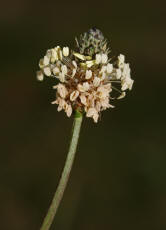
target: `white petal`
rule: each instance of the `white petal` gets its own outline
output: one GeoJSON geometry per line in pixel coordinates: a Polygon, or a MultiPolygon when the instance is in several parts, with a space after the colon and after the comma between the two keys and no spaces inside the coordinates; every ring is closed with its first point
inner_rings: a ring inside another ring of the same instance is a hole
{"type": "Polygon", "coordinates": [[[97,112],[95,108],[89,108],[86,114],[87,117],[93,117],[97,112]]]}
{"type": "Polygon", "coordinates": [[[89,86],[90,87],[88,82],[84,82],[83,85],[79,84],[78,85],[77,87],[80,92],[85,92],[89,90],[89,86]]]}
{"type": "Polygon", "coordinates": [[[93,115],[93,119],[95,123],[97,123],[99,116],[99,114],[97,113],[93,115]]]}
{"type": "Polygon", "coordinates": [[[129,65],[130,64],[124,64],[124,66],[122,72],[123,77],[130,77],[130,73],[131,71],[129,65]]]}
{"type": "Polygon", "coordinates": [[[85,92],[84,87],[80,84],[78,84],[77,89],[81,92],[85,92]]]}
{"type": "Polygon", "coordinates": [[[92,117],[96,123],[98,120],[99,115],[96,109],[94,108],[89,108],[86,114],[87,117],[92,117]]]}
{"type": "Polygon", "coordinates": [[[72,74],[72,79],[74,77],[76,73],[76,69],[73,69],[72,74]]]}
{"type": "Polygon", "coordinates": [[[81,103],[85,105],[87,104],[86,97],[84,94],[81,94],[80,97],[81,103]]]}
{"type": "Polygon", "coordinates": [[[100,78],[96,77],[95,77],[93,81],[93,83],[94,87],[98,87],[100,84],[100,78]]]}
{"type": "Polygon", "coordinates": [[[96,64],[100,64],[101,62],[101,58],[102,60],[101,54],[96,54],[96,64]]]}
{"type": "Polygon", "coordinates": [[[66,88],[63,84],[58,84],[57,87],[57,91],[62,98],[65,98],[67,96],[68,92],[66,88]]]}
{"type": "Polygon", "coordinates": [[[58,112],[60,112],[63,108],[59,105],[57,109],[58,112]]]}
{"type": "Polygon", "coordinates": [[[53,74],[55,75],[60,72],[59,68],[57,67],[56,66],[53,70],[53,74]]]}
{"type": "Polygon", "coordinates": [[[128,86],[126,82],[122,83],[122,85],[121,90],[124,91],[128,89],[128,86]]]}
{"type": "Polygon", "coordinates": [[[70,95],[70,99],[71,101],[75,101],[76,99],[79,95],[79,92],[80,91],[77,90],[73,91],[70,95]]]}
{"type": "Polygon", "coordinates": [[[102,60],[100,61],[104,64],[106,64],[108,60],[108,58],[107,54],[102,54],[101,58],[102,60]]]}
{"type": "Polygon", "coordinates": [[[103,65],[100,71],[100,73],[102,73],[106,72],[107,68],[108,67],[104,65],[104,67],[103,65]]]}
{"type": "Polygon", "coordinates": [[[131,81],[129,85],[129,90],[131,90],[134,82],[135,81],[131,79],[131,81]]]}
{"type": "Polygon", "coordinates": [[[67,68],[67,66],[66,65],[62,65],[61,70],[62,70],[62,74],[66,75],[68,71],[67,68]]]}
{"type": "Polygon", "coordinates": [[[43,62],[44,66],[47,66],[49,63],[49,58],[46,56],[44,56],[44,58],[43,62]]]}
{"type": "Polygon", "coordinates": [[[88,79],[90,79],[92,76],[92,71],[90,70],[86,70],[85,78],[88,79]]]}
{"type": "Polygon", "coordinates": [[[65,108],[67,104],[65,100],[59,97],[58,100],[59,101],[59,105],[63,108],[65,108]]]}
{"type": "Polygon", "coordinates": [[[110,88],[106,88],[105,86],[107,85],[102,85],[97,88],[98,96],[99,98],[103,99],[109,96],[110,88]]]}
{"type": "Polygon", "coordinates": [[[112,73],[113,69],[113,65],[109,63],[107,65],[107,73],[112,73]]]}
{"type": "Polygon", "coordinates": [[[73,60],[72,63],[77,70],[77,65],[76,61],[73,60]]]}

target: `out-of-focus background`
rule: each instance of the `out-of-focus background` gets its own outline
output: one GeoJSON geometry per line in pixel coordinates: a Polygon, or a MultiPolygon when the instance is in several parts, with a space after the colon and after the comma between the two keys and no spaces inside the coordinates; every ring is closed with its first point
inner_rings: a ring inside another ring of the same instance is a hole
{"type": "Polygon", "coordinates": [[[46,80],[42,83],[36,81],[36,73],[39,59],[44,55],[46,50],[57,45],[68,46],[74,46],[74,38],[94,26],[102,30],[105,36],[111,40],[112,51],[116,55],[120,53],[125,54],[132,69],[132,77],[135,81],[133,89],[124,100],[115,102],[116,108],[102,113],[102,119],[98,124],[94,124],[92,119],[84,119],[79,145],[70,180],[62,203],[59,209],[51,230],[99,230],[103,229],[118,230],[162,230],[166,229],[166,126],[165,91],[166,87],[165,64],[165,53],[164,49],[166,38],[165,24],[166,4],[162,1],[134,1],[130,0],[122,1],[51,1],[11,0],[1,1],[0,12],[0,98],[1,102],[0,163],[0,230],[38,230],[49,206],[56,188],[64,163],[68,146],[72,123],[72,119],[67,118],[63,112],[58,113],[55,106],[49,104],[55,98],[55,93],[52,89],[53,82],[46,80]]]}

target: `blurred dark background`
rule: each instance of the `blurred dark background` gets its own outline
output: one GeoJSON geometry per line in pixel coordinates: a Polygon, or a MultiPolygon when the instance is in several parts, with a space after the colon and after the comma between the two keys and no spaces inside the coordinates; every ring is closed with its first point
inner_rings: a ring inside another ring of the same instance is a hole
{"type": "Polygon", "coordinates": [[[0,230],[38,230],[49,206],[56,188],[64,163],[68,146],[72,123],[72,119],[68,119],[63,112],[58,113],[56,106],[49,104],[55,97],[54,92],[51,88],[53,82],[47,80],[41,83],[36,81],[36,70],[38,70],[38,62],[47,49],[58,45],[67,46],[73,46],[74,37],[94,26],[102,30],[106,37],[110,39],[113,52],[116,55],[120,53],[125,54],[132,69],[132,77],[135,81],[133,90],[127,94],[126,98],[115,103],[116,108],[102,113],[102,119],[97,125],[90,119],[84,119],[79,145],[70,180],[63,200],[51,230],[99,230],[103,229],[116,230],[162,230],[166,229],[166,154],[165,131],[166,127],[165,90],[166,85],[165,66],[165,46],[166,36],[165,25],[166,3],[162,1],[134,1],[130,0],[122,1],[49,1],[14,0],[2,0],[0,8],[0,45],[1,87],[0,94],[1,106],[0,185],[0,230]]]}

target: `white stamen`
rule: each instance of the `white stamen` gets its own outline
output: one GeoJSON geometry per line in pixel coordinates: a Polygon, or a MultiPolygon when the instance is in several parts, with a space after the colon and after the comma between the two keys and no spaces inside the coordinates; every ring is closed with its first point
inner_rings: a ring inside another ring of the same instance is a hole
{"type": "Polygon", "coordinates": [[[67,47],[63,47],[63,55],[67,57],[69,54],[69,48],[67,47]]]}
{"type": "Polygon", "coordinates": [[[124,92],[120,93],[122,94],[116,99],[121,99],[125,97],[126,95],[126,93],[124,92]]]}
{"type": "Polygon", "coordinates": [[[122,74],[120,69],[116,69],[116,78],[119,79],[120,79],[122,74]]]}
{"type": "Polygon", "coordinates": [[[43,81],[44,77],[43,73],[41,72],[43,71],[37,71],[37,80],[42,81],[43,81]]]}

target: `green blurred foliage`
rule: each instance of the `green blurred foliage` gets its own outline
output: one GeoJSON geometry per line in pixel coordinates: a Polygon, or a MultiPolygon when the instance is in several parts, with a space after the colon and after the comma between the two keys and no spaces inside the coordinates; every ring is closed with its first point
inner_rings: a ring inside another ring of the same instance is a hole
{"type": "Polygon", "coordinates": [[[115,55],[122,53],[126,55],[132,69],[132,77],[135,81],[133,89],[124,100],[115,102],[116,108],[103,112],[101,121],[95,125],[91,119],[84,119],[79,146],[71,177],[63,200],[51,230],[98,230],[104,229],[119,230],[123,229],[132,230],[166,230],[166,157],[165,130],[166,126],[165,91],[165,54],[164,49],[166,37],[165,24],[165,13],[166,4],[161,1],[139,1],[135,2],[130,0],[122,1],[52,1],[6,0],[1,3],[0,12],[0,38],[1,88],[0,92],[1,104],[0,199],[0,230],[37,230],[40,226],[56,188],[64,163],[68,146],[72,120],[67,118],[63,112],[58,113],[55,106],[49,104],[55,97],[55,93],[52,89],[53,81],[46,80],[42,83],[36,81],[35,73],[38,68],[39,58],[43,56],[46,50],[57,45],[73,45],[74,37],[94,26],[102,30],[106,37],[111,40],[112,51],[115,55]]]}

